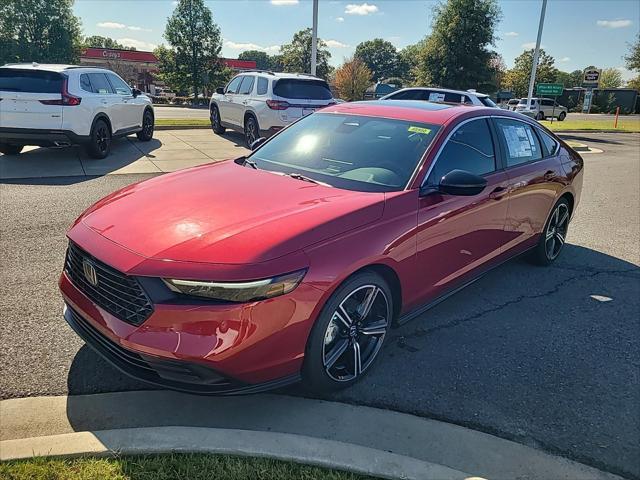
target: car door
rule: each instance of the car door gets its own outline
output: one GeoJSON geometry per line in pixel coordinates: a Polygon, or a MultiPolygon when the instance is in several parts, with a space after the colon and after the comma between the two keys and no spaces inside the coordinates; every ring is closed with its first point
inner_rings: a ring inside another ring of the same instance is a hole
{"type": "MultiPolygon", "coordinates": [[[[525,249],[537,243],[537,235],[542,231],[548,215],[563,184],[564,173],[557,155],[558,147],[551,150],[542,147],[538,133],[539,129],[525,122],[505,117],[495,117],[493,121],[505,164],[506,170],[509,180],[506,230],[512,237],[505,249],[517,248],[525,249]]],[[[550,137],[551,142],[558,144],[550,137]]]]}
{"type": "Polygon", "coordinates": [[[95,96],[94,101],[100,104],[102,111],[104,111],[110,119],[112,131],[115,132],[120,129],[124,128],[124,124],[119,116],[115,114],[115,109],[119,104],[119,100],[105,74],[100,72],[86,74],[90,82],[91,90],[95,96]]]}
{"type": "Polygon", "coordinates": [[[230,81],[226,88],[223,97],[218,102],[218,107],[220,114],[221,121],[228,124],[237,125],[234,119],[235,99],[236,95],[244,76],[240,75],[230,81]]]}
{"type": "Polygon", "coordinates": [[[120,77],[113,73],[105,73],[108,79],[116,96],[113,109],[114,115],[117,115],[122,125],[122,130],[128,130],[136,127],[141,126],[144,106],[140,105],[136,102],[131,89],[120,77]]]}
{"type": "Polygon", "coordinates": [[[233,114],[234,122],[238,125],[244,126],[244,117],[255,82],[255,76],[251,75],[245,75],[234,98],[234,105],[233,114]]]}
{"type": "Polygon", "coordinates": [[[508,180],[507,174],[499,169],[495,136],[486,117],[462,121],[449,135],[430,166],[422,190],[437,186],[442,176],[458,168],[484,177],[488,184],[480,194],[472,196],[457,196],[434,192],[421,195],[418,208],[417,246],[417,260],[418,276],[421,280],[421,297],[433,299],[463,283],[471,276],[488,267],[501,252],[508,239],[504,231],[507,213],[507,200],[505,196],[508,180]]]}

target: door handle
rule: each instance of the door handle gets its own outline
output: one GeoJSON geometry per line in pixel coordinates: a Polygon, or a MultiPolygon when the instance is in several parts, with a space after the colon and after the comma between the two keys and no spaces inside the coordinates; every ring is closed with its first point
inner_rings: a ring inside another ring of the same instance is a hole
{"type": "Polygon", "coordinates": [[[556,174],[554,171],[550,170],[544,174],[544,179],[547,180],[551,180],[555,178],[556,178],[556,174]]]}
{"type": "Polygon", "coordinates": [[[492,199],[498,200],[502,198],[507,192],[508,194],[508,190],[507,188],[502,186],[497,186],[488,196],[492,199]]]}
{"type": "Polygon", "coordinates": [[[108,104],[107,100],[105,100],[103,99],[101,103],[105,105],[108,104]]]}

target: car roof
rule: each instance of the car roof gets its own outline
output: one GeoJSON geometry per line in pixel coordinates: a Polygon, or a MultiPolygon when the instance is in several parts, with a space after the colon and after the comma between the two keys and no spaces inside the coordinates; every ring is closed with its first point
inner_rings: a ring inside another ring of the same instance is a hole
{"type": "Polygon", "coordinates": [[[323,80],[321,78],[307,74],[301,73],[279,72],[274,72],[266,70],[249,70],[240,72],[235,76],[246,74],[259,75],[263,75],[268,78],[274,78],[279,79],[283,78],[317,80],[323,80]]]}
{"type": "Polygon", "coordinates": [[[32,63],[24,63],[6,64],[0,67],[1,68],[21,69],[28,70],[34,70],[56,72],[61,72],[71,70],[86,70],[93,71],[97,70],[110,71],[109,69],[85,65],[57,64],[41,64],[34,62],[32,63]]]}
{"type": "Polygon", "coordinates": [[[478,97],[488,97],[489,95],[478,92],[472,91],[468,91],[448,89],[436,87],[409,87],[391,92],[395,94],[402,91],[409,91],[418,90],[422,91],[426,90],[447,93],[461,94],[472,95],[478,97]]]}

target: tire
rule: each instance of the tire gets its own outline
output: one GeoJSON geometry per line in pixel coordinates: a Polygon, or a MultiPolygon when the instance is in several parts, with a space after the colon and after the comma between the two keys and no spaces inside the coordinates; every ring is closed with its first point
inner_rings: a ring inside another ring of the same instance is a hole
{"type": "Polygon", "coordinates": [[[5,155],[17,155],[21,152],[24,147],[24,145],[23,145],[0,143],[0,153],[2,153],[5,155]]]}
{"type": "Polygon", "coordinates": [[[542,232],[538,244],[532,252],[529,259],[532,263],[543,266],[547,266],[554,262],[558,257],[563,249],[565,242],[571,215],[569,202],[565,198],[561,198],[554,206],[542,232]]]}
{"type": "Polygon", "coordinates": [[[214,105],[211,109],[210,114],[210,118],[212,129],[215,134],[221,135],[225,133],[226,129],[221,123],[221,119],[218,107],[214,105]]]}
{"type": "Polygon", "coordinates": [[[566,116],[566,112],[561,112],[558,116],[557,120],[560,121],[560,122],[565,120],[566,116]]]}
{"type": "Polygon", "coordinates": [[[94,124],[91,133],[89,142],[87,146],[87,152],[92,158],[99,159],[103,159],[107,157],[110,151],[111,139],[111,132],[108,124],[102,119],[98,119],[94,124]]]}
{"type": "Polygon", "coordinates": [[[143,115],[142,130],[136,133],[136,135],[139,141],[146,142],[150,141],[153,137],[154,131],[154,117],[153,113],[149,110],[145,110],[143,115]]]}
{"type": "Polygon", "coordinates": [[[259,126],[257,121],[253,115],[248,115],[245,120],[244,132],[245,142],[248,148],[250,148],[252,143],[260,137],[259,126]]]}
{"type": "Polygon", "coordinates": [[[302,384],[305,389],[316,392],[324,392],[333,391],[351,386],[366,374],[376,359],[392,321],[393,313],[393,300],[390,288],[382,277],[373,272],[364,271],[349,278],[333,293],[324,306],[313,327],[307,343],[302,371],[302,384]],[[375,295],[368,311],[363,311],[366,307],[366,300],[369,295],[375,295]]]}
{"type": "Polygon", "coordinates": [[[541,120],[545,120],[545,116],[543,112],[538,112],[538,113],[535,118],[535,119],[539,121],[541,120]]]}

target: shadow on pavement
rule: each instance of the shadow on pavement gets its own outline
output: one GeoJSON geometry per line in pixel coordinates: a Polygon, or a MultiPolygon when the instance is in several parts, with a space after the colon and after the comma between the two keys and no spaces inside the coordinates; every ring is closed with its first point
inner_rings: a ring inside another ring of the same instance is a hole
{"type": "Polygon", "coordinates": [[[566,134],[561,132],[557,132],[557,135],[561,138],[565,140],[576,140],[594,143],[603,144],[607,144],[624,145],[624,143],[619,141],[613,140],[610,138],[603,137],[603,133],[595,132],[592,136],[587,133],[578,135],[574,134],[566,134]]]}
{"type": "MultiPolygon", "coordinates": [[[[637,410],[640,400],[640,385],[637,373],[639,358],[640,268],[632,263],[583,247],[569,245],[552,268],[533,267],[520,258],[509,262],[410,323],[390,332],[380,360],[365,379],[348,390],[324,396],[328,399],[401,411],[465,426],[550,451],[608,471],[640,477],[640,421],[637,410]]],[[[91,398],[76,399],[72,395],[131,390],[153,389],[120,373],[85,346],[75,356],[68,377],[68,419],[78,429],[95,429],[101,420],[90,416],[91,398]]],[[[295,385],[280,392],[290,395],[309,396],[295,385]]],[[[142,410],[130,412],[133,418],[149,416],[142,410]]],[[[155,419],[165,425],[167,419],[155,419]]]]}

